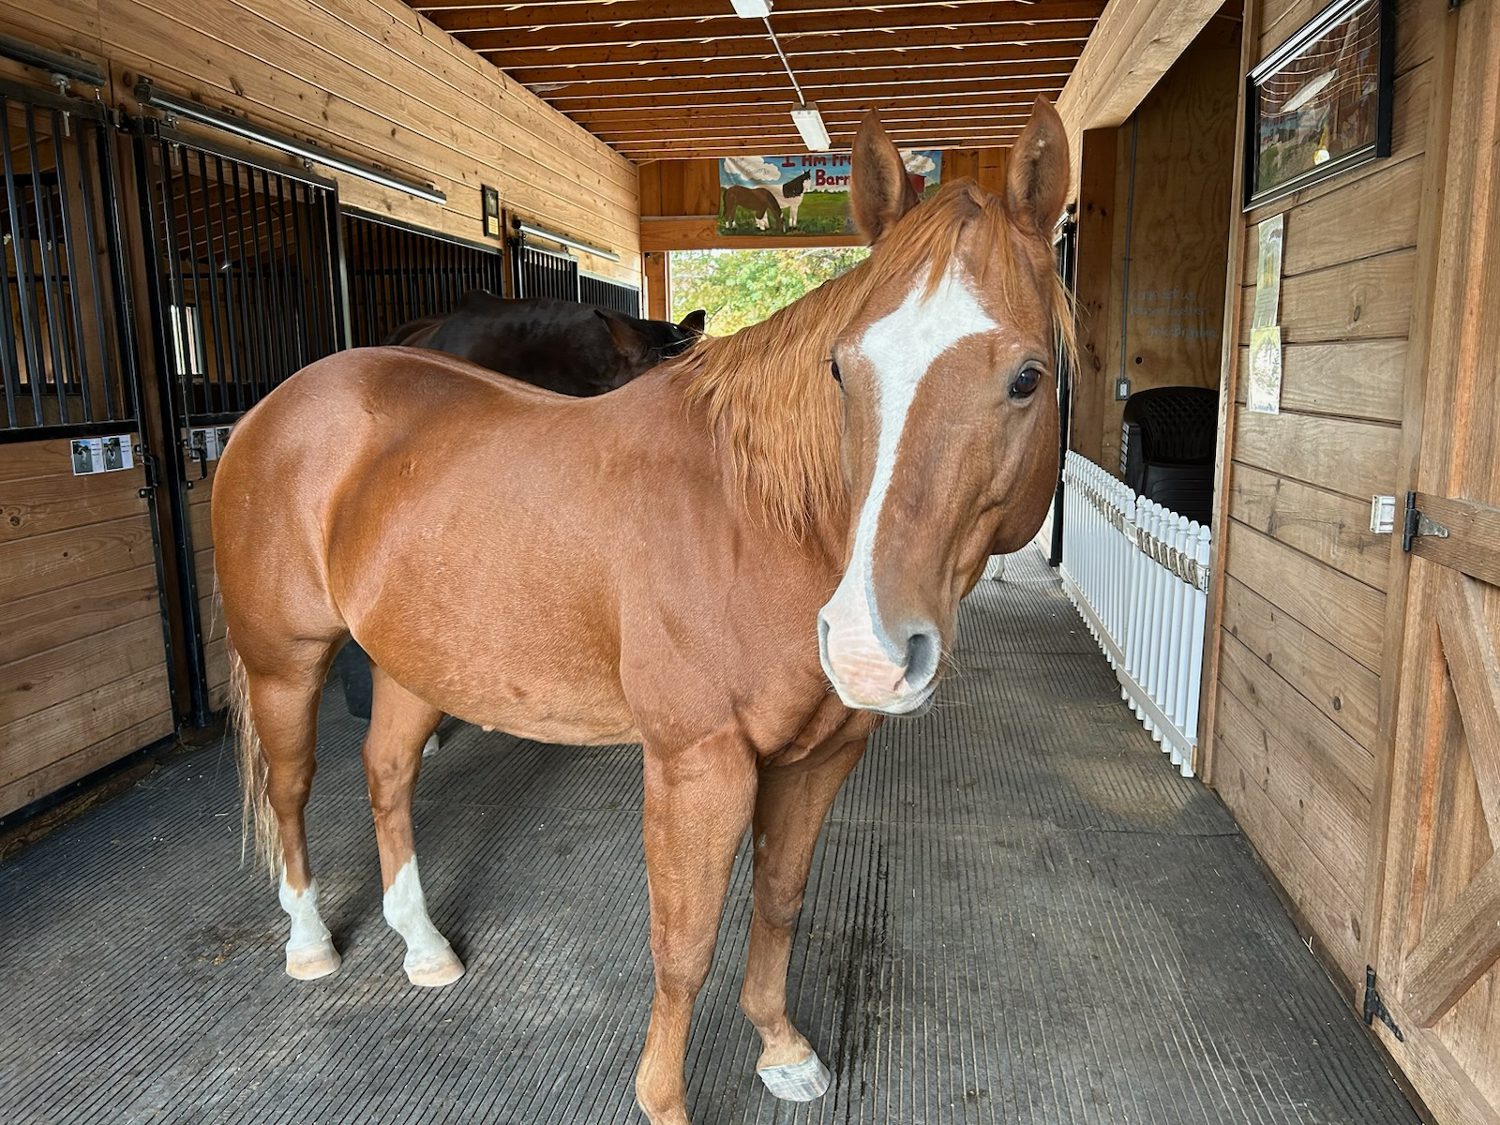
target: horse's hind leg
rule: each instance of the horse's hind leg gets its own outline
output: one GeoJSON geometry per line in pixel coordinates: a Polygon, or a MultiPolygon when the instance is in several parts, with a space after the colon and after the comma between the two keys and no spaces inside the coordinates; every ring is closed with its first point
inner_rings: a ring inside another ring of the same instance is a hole
{"type": "Polygon", "coordinates": [[[377,666],[373,666],[373,713],[363,752],[382,871],[384,917],[406,942],[404,968],[413,985],[444,986],[462,977],[465,968],[428,916],[415,854],[411,804],[425,743],[441,718],[441,712],[402,687],[377,666]]]}
{"type": "Polygon", "coordinates": [[[274,673],[242,670],[248,702],[265,767],[265,795],[279,832],[281,859],[279,902],[292,921],[286,949],[286,973],[297,979],[312,980],[328,975],[338,969],[341,961],[319,912],[318,887],[311,870],[306,841],[304,814],[315,769],[317,707],[331,650],[320,657],[313,651],[303,663],[288,663],[274,673]]]}
{"type": "Polygon", "coordinates": [[[754,848],[753,908],[748,959],[740,1005],[758,1031],[764,1047],[756,1069],[771,1094],[786,1100],[810,1101],[824,1094],[832,1078],[805,1037],[793,1025],[786,1012],[786,984],[794,922],[801,907],[817,838],[836,793],[865,749],[865,737],[842,744],[825,757],[761,769],[752,833],[754,848]]]}

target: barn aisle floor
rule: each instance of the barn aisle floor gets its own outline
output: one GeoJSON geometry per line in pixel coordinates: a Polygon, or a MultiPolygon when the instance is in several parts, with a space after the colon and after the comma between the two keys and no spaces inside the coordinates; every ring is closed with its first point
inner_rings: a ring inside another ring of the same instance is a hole
{"type": "MultiPolygon", "coordinates": [[[[1011,559],[1003,583],[984,581],[966,605],[960,668],[929,717],[886,726],[841,796],[815,868],[792,962],[795,1016],[836,1074],[824,1099],[802,1107],[774,1102],[753,1078],[754,1034],[735,1008],[749,904],[746,866],[737,869],[714,973],[699,1005],[689,1059],[689,1105],[697,1125],[740,1123],[1072,1125],[1417,1122],[1373,1048],[1297,935],[1225,809],[1197,783],[1179,778],[1119,701],[1112,674],[1034,549],[1011,559]]],[[[647,904],[639,838],[640,764],[633,749],[555,749],[459,727],[424,770],[418,808],[419,851],[435,920],[468,963],[468,976],[446,991],[414,991],[400,972],[400,944],[380,918],[377,865],[353,723],[336,694],[327,699],[309,830],[329,921],[345,963],[335,977],[300,985],[280,972],[286,923],[264,878],[240,867],[233,757],[223,746],[183,754],[0,867],[0,967],[8,1014],[0,1030],[0,1120],[7,1122],[392,1122],[599,1123],[635,1121],[630,1082],[648,1008],[647,904]]]]}

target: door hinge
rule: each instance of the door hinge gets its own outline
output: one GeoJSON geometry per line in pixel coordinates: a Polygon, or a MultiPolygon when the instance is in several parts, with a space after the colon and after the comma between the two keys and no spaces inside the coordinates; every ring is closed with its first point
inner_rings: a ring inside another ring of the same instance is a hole
{"type": "Polygon", "coordinates": [[[1367,1026],[1373,1026],[1373,1021],[1378,1018],[1400,1042],[1404,1042],[1404,1035],[1383,1002],[1376,986],[1376,973],[1373,967],[1367,966],[1363,1004],[1363,1019],[1367,1026]]]}
{"type": "Polygon", "coordinates": [[[1449,529],[1426,516],[1416,506],[1417,492],[1409,491],[1406,495],[1405,513],[1402,546],[1404,552],[1410,553],[1414,539],[1418,537],[1448,538],[1450,534],[1449,529]]]}

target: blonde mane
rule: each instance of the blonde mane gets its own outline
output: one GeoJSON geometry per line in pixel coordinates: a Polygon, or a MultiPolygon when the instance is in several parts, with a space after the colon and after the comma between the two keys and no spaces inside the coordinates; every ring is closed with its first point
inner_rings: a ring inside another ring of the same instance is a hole
{"type": "Polygon", "coordinates": [[[1007,311],[1027,291],[1026,284],[1040,282],[1058,332],[1060,354],[1072,355],[1073,319],[1067,296],[1053,269],[1037,280],[1021,262],[1000,200],[967,179],[944,186],[934,197],[909,211],[881,240],[868,259],[764,320],[727,337],[707,338],[673,364],[673,376],[683,380],[686,402],[704,407],[716,440],[724,444],[740,495],[758,498],[767,523],[794,539],[847,515],[848,495],[840,460],[840,408],[838,388],[829,371],[830,351],[837,335],[854,319],[876,289],[889,282],[927,273],[927,291],[934,291],[956,254],[962,235],[977,222],[985,225],[979,236],[997,252],[985,257],[975,281],[1007,311]]]}

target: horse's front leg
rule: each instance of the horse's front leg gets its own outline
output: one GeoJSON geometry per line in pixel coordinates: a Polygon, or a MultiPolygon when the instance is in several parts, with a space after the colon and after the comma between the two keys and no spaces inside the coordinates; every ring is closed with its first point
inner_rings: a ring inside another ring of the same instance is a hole
{"type": "Polygon", "coordinates": [[[832,1078],[807,1039],[794,1027],[786,1011],[786,986],[793,927],[802,903],[817,838],[839,788],[865,750],[867,735],[839,744],[831,753],[782,767],[771,765],[761,770],[754,819],[754,900],[747,965],[740,1002],[762,1039],[763,1048],[756,1070],[772,1095],[785,1100],[811,1101],[825,1093],[832,1078]]]}
{"type": "Polygon", "coordinates": [[[734,856],[752,817],[756,787],[755,752],[736,736],[722,733],[684,748],[668,748],[648,742],[644,751],[644,838],[651,909],[651,942],[655,971],[655,989],[651,1019],[636,1080],[637,1101],[652,1125],[688,1125],[685,1101],[684,1060],[692,1007],[709,970],[734,856]]]}

